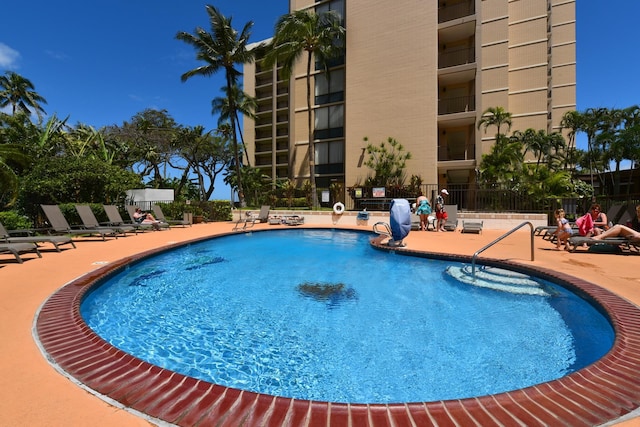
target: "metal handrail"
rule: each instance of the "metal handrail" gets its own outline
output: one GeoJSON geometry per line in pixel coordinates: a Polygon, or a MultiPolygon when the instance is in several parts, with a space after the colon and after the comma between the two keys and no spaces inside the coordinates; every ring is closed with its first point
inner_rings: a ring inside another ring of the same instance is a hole
{"type": "Polygon", "coordinates": [[[379,235],[384,235],[390,237],[392,236],[392,233],[389,224],[384,222],[378,222],[373,225],[373,231],[379,235]],[[384,230],[379,230],[379,226],[384,226],[384,230]]]}
{"type": "Polygon", "coordinates": [[[506,233],[502,235],[496,239],[474,253],[472,259],[472,280],[475,280],[475,263],[476,259],[479,254],[497,243],[516,231],[526,225],[529,225],[531,230],[531,261],[534,261],[534,227],[532,223],[527,221],[522,223],[506,233]]]}

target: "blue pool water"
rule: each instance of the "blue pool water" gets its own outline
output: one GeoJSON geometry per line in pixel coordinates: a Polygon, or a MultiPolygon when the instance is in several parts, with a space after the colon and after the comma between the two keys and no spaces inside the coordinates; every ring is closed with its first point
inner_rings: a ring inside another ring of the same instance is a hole
{"type": "Polygon", "coordinates": [[[347,231],[298,229],[240,234],[213,239],[166,252],[126,268],[86,295],[80,310],[88,325],[111,344],[150,363],[207,381],[244,390],[303,399],[358,403],[387,403],[455,399],[507,391],[555,379],[587,365],[603,356],[613,344],[613,331],[609,322],[591,305],[558,285],[543,282],[552,296],[518,295],[463,284],[443,273],[453,262],[404,256],[373,250],[368,243],[371,234],[347,231]]]}

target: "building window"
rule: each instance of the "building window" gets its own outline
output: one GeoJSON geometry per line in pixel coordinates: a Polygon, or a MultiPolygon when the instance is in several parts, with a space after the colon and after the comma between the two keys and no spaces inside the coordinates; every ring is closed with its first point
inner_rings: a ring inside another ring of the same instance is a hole
{"type": "Polygon", "coordinates": [[[344,105],[337,105],[315,109],[315,126],[314,139],[318,140],[344,137],[344,105]]]}
{"type": "Polygon", "coordinates": [[[317,74],[315,77],[315,104],[319,105],[331,103],[340,102],[344,100],[345,79],[345,69],[338,69],[340,70],[335,70],[328,73],[317,74]]]}
{"type": "Polygon", "coordinates": [[[344,25],[344,0],[335,0],[316,6],[315,10],[318,15],[324,12],[331,11],[336,12],[341,19],[341,25],[344,25]]]}
{"type": "Polygon", "coordinates": [[[318,174],[340,174],[344,173],[344,143],[343,139],[338,141],[334,141],[318,143],[315,144],[315,172],[318,174]]]}

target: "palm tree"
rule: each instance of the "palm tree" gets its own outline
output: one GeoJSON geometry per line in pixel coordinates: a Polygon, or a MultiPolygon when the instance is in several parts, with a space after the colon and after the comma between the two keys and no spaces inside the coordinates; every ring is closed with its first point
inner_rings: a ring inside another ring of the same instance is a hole
{"type": "Polygon", "coordinates": [[[517,189],[522,179],[524,158],[522,142],[516,137],[509,138],[499,134],[496,142],[492,147],[490,153],[483,155],[480,167],[480,174],[483,184],[490,188],[495,188],[513,190],[517,189]]]}
{"type": "MultiPolygon", "coordinates": [[[[196,58],[205,64],[182,74],[181,78],[183,82],[194,76],[199,75],[208,77],[221,70],[225,70],[226,86],[228,95],[233,93],[232,87],[237,86],[239,76],[243,74],[235,68],[237,64],[241,65],[253,61],[254,52],[247,49],[251,29],[253,22],[248,22],[239,34],[232,26],[232,19],[225,17],[215,6],[207,5],[206,10],[209,16],[211,32],[199,27],[195,29],[195,35],[187,32],[179,32],[175,37],[193,46],[197,51],[196,58]]],[[[236,174],[238,178],[237,183],[238,196],[240,205],[245,206],[240,170],[241,166],[236,130],[236,100],[229,96],[229,107],[232,132],[232,139],[235,155],[235,164],[236,174]]]]}
{"type": "Polygon", "coordinates": [[[26,167],[31,159],[23,152],[23,147],[16,144],[0,144],[0,189],[0,207],[11,206],[15,201],[18,195],[19,183],[18,176],[12,166],[13,165],[22,167],[26,167]]]}
{"type": "Polygon", "coordinates": [[[34,109],[40,120],[42,117],[42,113],[46,114],[41,105],[47,103],[44,98],[34,91],[35,88],[31,81],[12,71],[7,71],[4,76],[0,76],[0,109],[11,105],[12,111],[14,115],[18,112],[23,112],[30,115],[31,109],[34,109]]]}
{"type": "MultiPolygon", "coordinates": [[[[565,129],[569,130],[567,135],[569,139],[567,152],[572,154],[575,149],[575,142],[576,134],[581,128],[582,117],[580,113],[574,110],[565,113],[562,118],[560,123],[561,129],[565,129]]],[[[568,163],[569,156],[566,156],[564,165],[565,171],[569,166],[569,161],[568,163]]]]}
{"type": "MultiPolygon", "coordinates": [[[[587,134],[589,168],[590,172],[590,183],[593,189],[594,185],[594,168],[598,162],[594,162],[594,145],[597,132],[601,129],[603,120],[607,115],[609,111],[605,108],[589,108],[582,113],[581,114],[582,118],[579,129],[587,134]]],[[[592,194],[592,200],[595,201],[595,191],[592,194]]]]}
{"type": "MultiPolygon", "coordinates": [[[[251,166],[250,161],[239,122],[238,113],[240,113],[244,116],[254,119],[255,115],[254,112],[257,106],[256,98],[250,97],[235,84],[231,89],[231,93],[227,93],[227,87],[220,89],[227,95],[224,97],[216,97],[212,102],[212,114],[219,114],[218,124],[218,128],[226,130],[226,126],[230,119],[231,111],[229,99],[233,98],[236,107],[234,112],[235,116],[235,122],[237,125],[243,150],[246,156],[247,166],[251,166]]],[[[229,131],[231,131],[229,124],[229,131]]]]}
{"type": "Polygon", "coordinates": [[[511,130],[512,122],[512,117],[511,113],[506,111],[503,107],[489,107],[483,112],[479,121],[478,120],[477,129],[484,127],[485,134],[488,127],[491,126],[497,126],[496,141],[497,142],[500,135],[502,135],[501,130],[502,125],[507,125],[507,131],[511,130]]]}
{"type": "Polygon", "coordinates": [[[311,83],[312,66],[314,58],[326,68],[329,60],[338,56],[343,52],[343,41],[346,33],[345,29],[341,24],[341,18],[333,11],[329,11],[318,14],[311,10],[299,10],[283,16],[277,22],[274,35],[264,59],[265,68],[273,67],[276,63],[281,64],[283,77],[288,80],[291,76],[295,65],[302,55],[306,53],[306,71],[308,142],[308,149],[309,179],[311,186],[312,207],[317,207],[318,203],[315,176],[315,150],[312,120],[311,83]]]}

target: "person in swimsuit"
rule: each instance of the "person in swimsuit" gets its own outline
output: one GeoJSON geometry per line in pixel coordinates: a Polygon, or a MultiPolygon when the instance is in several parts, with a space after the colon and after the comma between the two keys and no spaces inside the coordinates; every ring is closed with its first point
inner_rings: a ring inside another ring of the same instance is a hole
{"type": "Polygon", "coordinates": [[[598,235],[593,237],[594,240],[600,240],[605,239],[611,237],[622,237],[626,238],[631,242],[636,243],[640,243],[640,232],[621,224],[618,224],[605,231],[598,235]]]}
{"type": "Polygon", "coordinates": [[[590,213],[593,219],[593,223],[594,227],[588,235],[588,237],[600,235],[602,232],[606,231],[609,227],[607,215],[601,211],[601,206],[595,202],[590,209],[590,213]]]}
{"type": "Polygon", "coordinates": [[[557,223],[557,228],[553,234],[556,235],[556,246],[559,251],[561,247],[564,244],[567,251],[569,249],[566,244],[568,238],[572,236],[573,231],[569,222],[565,217],[565,213],[564,209],[557,209],[555,212],[555,216],[557,223]]]}

